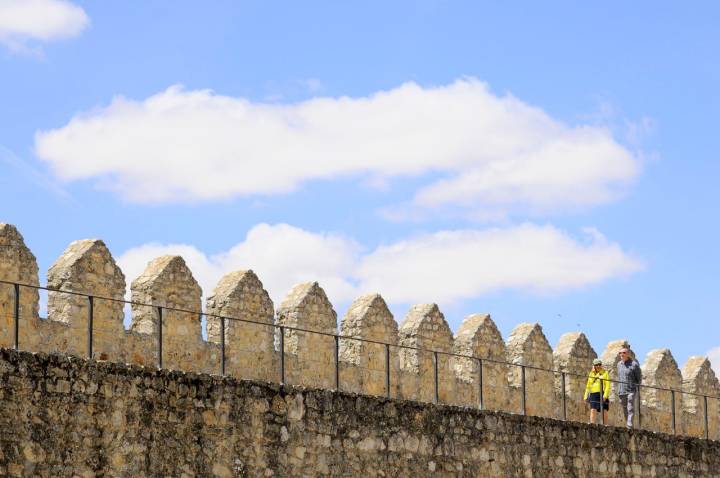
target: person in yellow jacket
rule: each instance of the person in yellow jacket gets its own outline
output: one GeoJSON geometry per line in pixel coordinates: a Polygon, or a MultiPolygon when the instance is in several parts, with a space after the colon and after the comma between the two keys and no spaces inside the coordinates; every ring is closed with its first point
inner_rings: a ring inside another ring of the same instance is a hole
{"type": "Polygon", "coordinates": [[[610,378],[607,370],[603,369],[602,361],[597,358],[593,360],[593,368],[589,374],[584,395],[584,399],[589,403],[590,409],[590,423],[595,423],[597,418],[597,412],[603,409],[603,424],[608,423],[609,398],[610,392],[610,378]]]}

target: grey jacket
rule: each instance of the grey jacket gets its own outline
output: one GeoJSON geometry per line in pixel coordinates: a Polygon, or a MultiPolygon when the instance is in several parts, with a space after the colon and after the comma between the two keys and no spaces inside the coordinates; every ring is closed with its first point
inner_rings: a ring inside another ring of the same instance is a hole
{"type": "Polygon", "coordinates": [[[640,383],[642,382],[642,374],[640,366],[636,360],[632,359],[626,362],[620,361],[617,365],[617,374],[619,383],[618,386],[618,395],[625,395],[636,392],[640,383]]]}

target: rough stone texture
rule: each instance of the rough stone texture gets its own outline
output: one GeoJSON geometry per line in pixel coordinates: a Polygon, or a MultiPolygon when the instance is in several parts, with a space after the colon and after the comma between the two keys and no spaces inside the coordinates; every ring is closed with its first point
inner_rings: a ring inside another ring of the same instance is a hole
{"type": "MultiPolygon", "coordinates": [[[[593,366],[592,361],[598,356],[586,337],[582,332],[570,332],[561,336],[553,352],[553,361],[555,369],[566,373],[565,379],[566,410],[568,419],[581,421],[588,418],[588,411],[583,399],[587,381],[587,376],[593,366]]],[[[555,381],[556,394],[561,401],[562,397],[562,376],[558,374],[555,381]]]]}
{"type": "MultiPolygon", "coordinates": [[[[509,397],[508,368],[504,362],[507,360],[505,344],[499,331],[489,314],[472,314],[465,318],[454,337],[454,352],[461,355],[468,355],[485,359],[482,364],[483,388],[483,408],[494,410],[507,410],[509,397]]],[[[479,371],[480,361],[471,359],[453,358],[453,364],[457,379],[458,394],[454,403],[461,405],[479,405],[479,371]]]]}
{"type": "MultiPolygon", "coordinates": [[[[340,359],[343,365],[342,382],[342,389],[354,392],[375,395],[386,395],[386,346],[379,344],[344,339],[340,341],[340,359]]],[[[354,301],[341,321],[340,335],[359,338],[395,345],[398,341],[398,326],[382,297],[378,294],[369,294],[360,297],[354,301]]],[[[389,347],[390,363],[391,396],[397,396],[398,368],[398,352],[396,347],[389,347]]]]}
{"type": "MultiPolygon", "coordinates": [[[[131,331],[137,334],[156,339],[159,315],[158,306],[193,311],[201,311],[201,289],[181,256],[162,256],[151,261],[141,275],[131,283],[132,316],[131,331]],[[134,304],[153,304],[152,307],[134,304]]],[[[163,309],[162,321],[163,345],[163,367],[183,370],[188,368],[195,370],[200,369],[209,362],[205,354],[201,333],[201,318],[199,313],[189,313],[163,309]]]]}
{"type": "MultiPolygon", "coordinates": [[[[69,291],[96,296],[93,300],[93,352],[95,357],[113,360],[118,360],[124,352],[118,339],[124,332],[123,320],[124,315],[122,302],[115,302],[123,300],[126,286],[125,277],[103,241],[95,239],[73,241],[48,270],[48,287],[60,290],[69,291]]],[[[85,296],[52,291],[48,295],[48,316],[49,320],[65,324],[71,329],[78,329],[65,335],[66,340],[47,347],[60,349],[68,353],[87,355],[87,340],[82,340],[83,332],[87,330],[89,311],[89,299],[85,296]]]]}
{"type": "MultiPolygon", "coordinates": [[[[643,407],[642,426],[657,431],[672,432],[672,392],[665,390],[659,390],[651,387],[659,387],[680,390],[682,386],[682,376],[677,364],[669,349],[656,349],[649,352],[642,366],[643,380],[643,386],[641,390],[641,402],[643,407]]],[[[681,403],[682,398],[679,393],[675,393],[676,428],[679,432],[682,426],[681,403]]]]}
{"type": "Polygon", "coordinates": [[[435,477],[673,477],[692,478],[720,476],[720,443],[713,441],[492,412],[298,388],[185,373],[151,370],[105,362],[92,362],[55,355],[20,353],[2,349],[0,355],[0,476],[73,477],[272,477],[338,476],[435,477]]]}
{"type": "MultiPolygon", "coordinates": [[[[311,333],[285,330],[285,353],[286,383],[325,388],[334,388],[334,352],[335,342],[333,337],[311,333]]],[[[292,289],[277,311],[277,324],[328,334],[337,334],[337,315],[322,288],[315,282],[298,284],[292,289]]]]}
{"type": "MultiPolygon", "coordinates": [[[[398,345],[442,352],[451,352],[453,344],[453,338],[451,330],[442,313],[436,304],[419,304],[411,307],[399,329],[398,345]]],[[[401,347],[398,352],[401,375],[401,396],[404,398],[431,402],[435,400],[435,393],[434,354],[430,352],[411,349],[401,347]]],[[[438,393],[440,402],[451,403],[454,397],[455,387],[454,373],[452,369],[450,356],[441,353],[437,355],[438,379],[438,393]]]]}
{"type": "MultiPolygon", "coordinates": [[[[33,285],[39,285],[37,260],[34,255],[25,244],[23,237],[13,225],[0,222],[0,279],[8,281],[33,285]]],[[[5,347],[12,346],[14,339],[14,321],[15,303],[14,286],[0,283],[0,346],[5,347]]],[[[35,336],[26,324],[37,322],[39,306],[39,294],[37,289],[25,287],[20,287],[20,313],[21,321],[19,329],[20,344],[28,344],[29,340],[35,336]]]]}
{"type": "MultiPolygon", "coordinates": [[[[553,366],[553,352],[539,324],[535,323],[524,323],[515,327],[508,338],[507,343],[508,360],[512,363],[552,370],[553,366]]],[[[526,392],[526,409],[528,414],[554,417],[558,417],[558,405],[554,394],[548,392],[554,390],[555,374],[544,370],[536,370],[528,368],[525,370],[526,392]]],[[[516,413],[521,411],[521,366],[510,366],[508,373],[509,382],[514,389],[512,395],[513,403],[512,408],[516,413]]]]}
{"type": "MultiPolygon", "coordinates": [[[[398,334],[402,344],[434,350],[501,359],[505,354],[501,336],[488,316],[470,316],[462,325],[455,340],[436,305],[414,306],[398,334]]],[[[69,303],[55,293],[50,308],[50,320],[38,319],[38,293],[24,286],[21,295],[20,347],[27,350],[87,355],[86,303],[69,303]]],[[[157,308],[138,306],[133,310],[133,331],[123,331],[121,309],[101,302],[95,304],[95,358],[157,366],[157,308]]],[[[662,351],[644,363],[645,383],[676,388],[677,431],[704,435],[704,401],[681,391],[719,395],[717,380],[706,359],[694,358],[687,362],[682,379],[670,353],[662,351]]],[[[121,299],[124,278],[101,241],[77,241],[52,267],[49,275],[52,286],[121,299]]],[[[201,339],[199,314],[164,312],[163,366],[180,370],[220,373],[219,325],[212,320],[208,323],[209,343],[201,339]]],[[[200,311],[200,289],[180,257],[157,258],[133,284],[133,300],[165,306],[200,311]]],[[[519,325],[509,339],[509,359],[532,366],[566,370],[592,356],[590,345],[577,334],[562,337],[553,361],[549,346],[538,325],[519,325]]],[[[332,337],[286,332],[287,382],[334,388],[334,341],[332,337]]],[[[271,324],[272,304],[258,279],[250,272],[226,276],[208,302],[208,309],[232,316],[246,317],[271,324]]],[[[276,381],[279,377],[279,363],[272,364],[279,337],[254,337],[228,323],[228,374],[276,381]],[[239,357],[233,354],[233,344],[238,345],[239,357]]],[[[391,348],[391,396],[434,401],[433,353],[406,350],[402,357],[398,346],[391,348]]],[[[332,334],[336,331],[335,312],[318,284],[305,284],[295,288],[278,312],[278,320],[284,324],[332,334]]],[[[370,347],[352,347],[349,340],[340,340],[340,388],[359,392],[384,395],[384,355],[370,347]]],[[[394,343],[396,326],[380,296],[367,296],[355,302],[343,321],[343,334],[394,343]]],[[[472,360],[450,359],[440,353],[438,366],[440,402],[478,407],[477,369],[472,360]]],[[[37,285],[37,264],[15,228],[3,223],[0,227],[0,279],[37,285]]],[[[518,369],[501,365],[493,372],[493,364],[485,360],[483,374],[484,406],[520,413],[518,369]],[[508,389],[505,376],[515,381],[508,389]],[[508,390],[513,392],[503,407],[508,390]]],[[[553,386],[553,373],[527,370],[528,413],[560,416],[560,398],[553,386]]],[[[670,430],[669,391],[643,394],[643,425],[656,430],[670,430]]],[[[615,379],[618,349],[629,345],[625,339],[610,342],[601,357],[615,379]]],[[[708,399],[710,436],[718,437],[718,398],[708,399]]],[[[0,303],[4,316],[12,315],[13,305],[12,286],[0,287],[0,303]]],[[[6,346],[12,342],[12,321],[3,321],[0,336],[6,346]]],[[[610,424],[622,424],[622,415],[613,392],[610,424]]],[[[34,394],[42,395],[46,392],[39,388],[34,394]]]]}
{"type": "Polygon", "coordinates": [[[268,293],[253,271],[234,271],[221,278],[212,295],[207,298],[206,304],[208,341],[219,344],[221,340],[221,319],[212,315],[225,317],[226,372],[236,377],[277,381],[278,373],[275,366],[274,347],[275,330],[272,326],[274,314],[273,304],[268,293]],[[243,322],[226,318],[234,318],[257,323],[243,322]]]}
{"type": "MultiPolygon", "coordinates": [[[[694,394],[713,396],[720,396],[720,385],[708,359],[701,356],[691,356],[682,369],[682,389],[684,393],[682,399],[684,433],[694,436],[705,436],[705,401],[702,397],[694,394]]],[[[714,439],[720,438],[720,402],[716,399],[707,399],[708,436],[714,439]]]]}

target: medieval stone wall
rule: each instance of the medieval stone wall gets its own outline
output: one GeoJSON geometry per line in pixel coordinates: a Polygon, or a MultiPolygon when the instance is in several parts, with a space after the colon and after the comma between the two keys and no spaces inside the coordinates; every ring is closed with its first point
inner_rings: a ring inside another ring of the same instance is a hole
{"type": "MultiPolygon", "coordinates": [[[[219,375],[223,356],[220,343],[225,336],[225,374],[238,378],[279,382],[283,363],[286,384],[331,389],[337,388],[358,393],[427,402],[435,402],[522,414],[524,365],[525,411],[531,415],[576,420],[587,420],[587,409],[582,400],[587,374],[597,353],[583,333],[571,332],[562,336],[553,350],[538,323],[519,324],[505,341],[488,314],[472,314],[464,320],[454,336],[438,304],[413,305],[399,326],[379,293],[357,298],[342,318],[339,333],[347,338],[334,339],[338,331],[337,313],[319,283],[297,284],[276,310],[260,279],[250,270],[232,272],[222,278],[205,302],[207,341],[203,339],[200,316],[202,291],[183,259],[177,255],[154,258],[140,276],[131,280],[131,328],[125,331],[122,299],[128,281],[102,240],[92,239],[72,242],[48,271],[48,286],[56,290],[48,293],[48,318],[38,317],[38,290],[21,286],[19,342],[21,349],[39,352],[57,352],[88,357],[89,297],[64,291],[93,295],[93,359],[155,367],[159,364],[159,332],[162,332],[162,368],[219,375]],[[274,325],[286,327],[283,335],[284,355],[280,353],[280,333],[274,325]]],[[[706,358],[691,357],[681,371],[669,349],[656,349],[641,364],[646,385],[675,389],[675,393],[643,387],[637,424],[654,431],[672,432],[672,406],[675,410],[675,432],[704,437],[706,413],[709,437],[720,438],[720,403],[714,397],[706,401],[696,394],[717,396],[720,390],[717,378],[706,358]]],[[[36,259],[14,226],[0,223],[0,280],[39,285],[36,259]]],[[[0,347],[13,345],[14,286],[0,283],[0,347]]],[[[618,350],[629,344],[626,338],[608,343],[600,355],[614,380],[618,350]]],[[[609,424],[620,426],[624,423],[613,392],[609,424]]]]}
{"type": "Polygon", "coordinates": [[[269,383],[79,359],[72,356],[36,354],[0,348],[0,477],[133,477],[307,477],[311,476],[424,477],[615,477],[665,477],[694,478],[720,476],[720,442],[535,417],[324,390],[312,390],[269,383]]]}

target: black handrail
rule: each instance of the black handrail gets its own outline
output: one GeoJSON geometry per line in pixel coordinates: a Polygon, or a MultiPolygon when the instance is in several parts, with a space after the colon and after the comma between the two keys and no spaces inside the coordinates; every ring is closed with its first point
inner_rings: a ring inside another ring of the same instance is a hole
{"type": "MultiPolygon", "coordinates": [[[[87,350],[88,358],[93,359],[94,311],[95,300],[104,300],[129,305],[152,308],[157,310],[158,319],[157,336],[158,369],[163,367],[163,311],[193,314],[210,319],[220,319],[221,376],[226,374],[226,344],[225,329],[227,320],[273,327],[279,329],[280,383],[285,384],[286,380],[284,343],[286,330],[320,335],[334,338],[334,384],[336,389],[340,389],[340,365],[339,346],[340,340],[351,340],[385,346],[385,385],[387,397],[391,396],[390,379],[390,347],[433,354],[434,401],[439,402],[439,355],[478,361],[479,400],[478,405],[480,409],[484,408],[483,375],[483,362],[520,368],[522,414],[527,414],[526,397],[526,370],[534,370],[561,375],[562,417],[567,420],[566,399],[566,377],[571,376],[585,378],[586,375],[563,370],[544,368],[522,363],[511,362],[488,357],[483,357],[393,343],[297,327],[226,316],[181,308],[114,298],[110,297],[31,284],[0,280],[0,284],[13,285],[14,296],[13,325],[13,349],[19,349],[20,308],[20,291],[22,287],[84,297],[88,299],[87,350]]],[[[710,398],[720,400],[720,396],[710,395],[652,385],[637,384],[638,387],[671,392],[672,430],[676,433],[676,416],[675,393],[703,398],[705,438],[709,438],[709,425],[707,400],[710,398]]],[[[637,406],[638,426],[642,426],[641,406],[637,406]]],[[[608,378],[608,382],[619,384],[625,382],[608,378]]],[[[636,398],[640,403],[640,390],[636,398]]]]}

